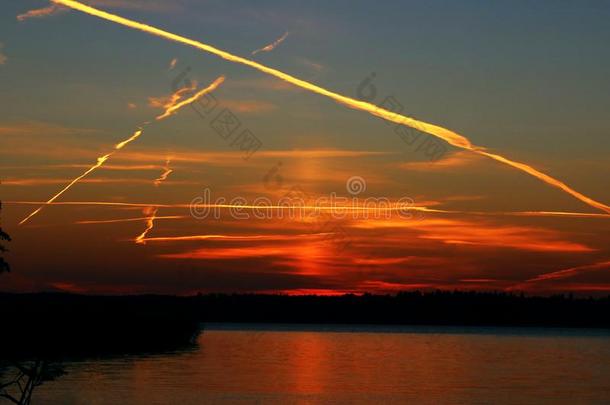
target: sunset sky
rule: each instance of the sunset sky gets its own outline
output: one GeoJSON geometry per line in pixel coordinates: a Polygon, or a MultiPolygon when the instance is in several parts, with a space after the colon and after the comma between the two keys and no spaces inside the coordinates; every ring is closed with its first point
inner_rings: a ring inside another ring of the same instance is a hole
{"type": "MultiPolygon", "coordinates": [[[[303,293],[388,292],[415,289],[523,290],[532,293],[608,294],[610,290],[610,215],[522,171],[435,138],[386,121],[265,74],[187,46],[40,0],[13,0],[0,3],[0,190],[2,227],[13,237],[7,257],[13,272],[0,276],[0,291],[66,291],[88,293],[190,293],[218,291],[303,293]],[[297,192],[311,200],[334,195],[347,198],[346,216],[334,218],[327,212],[314,218],[279,218],[276,211],[262,217],[245,208],[248,219],[233,218],[229,208],[199,219],[188,206],[205,195],[228,202],[239,196],[249,204],[262,196],[273,202],[297,192]],[[354,197],[413,201],[412,214],[373,218],[352,212],[354,197]],[[182,101],[224,76],[208,94],[161,119],[177,89],[182,101]],[[25,218],[111,151],[102,165],[20,226],[25,218]],[[234,133],[222,135],[216,125],[228,111],[241,123],[234,133]],[[245,130],[261,142],[251,156],[238,140],[245,130]],[[355,180],[362,189],[348,190],[355,180]],[[399,133],[415,139],[410,145],[399,133]]],[[[488,151],[531,166],[601,204],[609,205],[610,97],[610,7],[606,1],[519,1],[506,3],[474,1],[358,1],[82,0],[86,4],[231,52],[349,97],[388,107],[391,102],[402,104],[401,114],[457,132],[488,151]]]]}

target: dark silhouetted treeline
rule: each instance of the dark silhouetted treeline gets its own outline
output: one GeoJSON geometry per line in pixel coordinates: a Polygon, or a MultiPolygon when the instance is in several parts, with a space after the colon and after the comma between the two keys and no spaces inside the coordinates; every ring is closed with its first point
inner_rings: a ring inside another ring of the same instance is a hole
{"type": "Polygon", "coordinates": [[[200,324],[207,322],[352,324],[494,326],[570,327],[610,328],[610,298],[575,298],[568,296],[536,297],[501,293],[439,292],[407,292],[391,295],[296,296],[241,294],[213,294],[182,297],[149,295],[139,296],[90,296],[54,293],[26,294],[0,294],[0,356],[30,354],[39,358],[128,353],[148,352],[179,349],[188,346],[198,334],[200,324]]]}
{"type": "Polygon", "coordinates": [[[427,293],[405,292],[394,295],[295,296],[242,294],[212,294],[182,297],[148,295],[142,296],[89,296],[53,293],[29,294],[0,294],[0,318],[3,326],[0,335],[0,347],[36,347],[43,352],[48,347],[55,352],[64,348],[69,351],[88,351],[155,350],[188,343],[197,332],[199,322],[366,324],[564,327],[610,328],[610,298],[576,298],[569,296],[531,297],[516,294],[436,291],[427,293]]]}
{"type": "Polygon", "coordinates": [[[200,330],[199,314],[187,299],[167,296],[90,296],[50,293],[34,294],[0,294],[0,359],[29,357],[46,359],[87,356],[132,354],[182,349],[192,343],[200,330]]]}
{"type": "Polygon", "coordinates": [[[346,324],[374,324],[496,326],[579,327],[610,328],[610,296],[605,298],[575,298],[570,296],[530,297],[517,294],[437,291],[428,293],[416,292],[405,292],[394,295],[292,296],[268,295],[235,295],[213,294],[189,298],[201,314],[203,320],[210,322],[329,323],[346,324]]]}

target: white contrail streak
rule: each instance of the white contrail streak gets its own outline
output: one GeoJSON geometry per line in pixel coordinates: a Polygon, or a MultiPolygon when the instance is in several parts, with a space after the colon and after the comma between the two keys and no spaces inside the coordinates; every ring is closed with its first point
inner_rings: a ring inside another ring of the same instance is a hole
{"type": "Polygon", "coordinates": [[[597,201],[573,189],[564,183],[526,164],[514,161],[500,155],[488,152],[483,148],[472,144],[466,137],[448,129],[396,113],[377,106],[371,103],[351,98],[329,90],[252,60],[238,56],[201,42],[168,32],[152,26],[138,22],[88,6],[73,0],[52,0],[55,4],[60,4],[85,13],[173,41],[185,44],[220,57],[229,61],[247,66],[309,91],[326,97],[354,109],[362,110],[396,124],[408,126],[442,139],[454,146],[463,149],[482,155],[531,175],[548,184],[561,190],[585,203],[606,213],[610,213],[610,206],[597,201]]]}

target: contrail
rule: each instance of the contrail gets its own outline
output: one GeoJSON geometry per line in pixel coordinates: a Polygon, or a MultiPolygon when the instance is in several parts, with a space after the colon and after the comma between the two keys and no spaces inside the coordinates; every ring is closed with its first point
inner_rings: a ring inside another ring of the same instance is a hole
{"type": "MultiPolygon", "coordinates": [[[[75,184],[83,178],[100,167],[114,154],[125,146],[138,138],[142,133],[144,129],[140,128],[129,138],[115,145],[114,151],[98,158],[97,163],[71,182],[67,186],[20,222],[19,225],[23,224],[43,209],[43,207],[52,203],[75,184]]],[[[224,81],[224,77],[220,76],[210,85],[184,101],[178,102],[175,96],[180,90],[173,95],[170,102],[166,107],[166,111],[155,119],[158,121],[164,119],[176,113],[181,108],[195,101],[200,97],[216,89],[224,81]]],[[[148,125],[147,121],[144,125],[148,125]]]]}
{"type": "Polygon", "coordinates": [[[17,20],[21,22],[31,18],[39,18],[48,16],[56,14],[67,10],[55,4],[53,4],[46,7],[37,9],[30,10],[24,13],[17,16],[17,20]]]}
{"type": "Polygon", "coordinates": [[[289,237],[296,238],[318,236],[327,236],[331,234],[327,232],[325,233],[315,233],[287,235],[224,235],[216,234],[196,235],[174,236],[147,238],[142,240],[146,242],[163,242],[186,241],[219,240],[234,240],[238,241],[243,240],[285,240],[289,237]]]}
{"type": "Polygon", "coordinates": [[[168,158],[166,161],[166,164],[164,168],[164,173],[162,173],[160,177],[154,180],[154,185],[157,187],[164,181],[168,178],[168,176],[174,171],[168,167],[171,161],[172,160],[168,158]]]}
{"type": "Polygon", "coordinates": [[[28,220],[42,210],[43,207],[52,203],[75,184],[82,179],[95,170],[102,166],[106,160],[119,150],[123,148],[124,146],[138,138],[142,134],[143,130],[139,128],[130,138],[115,145],[113,152],[107,154],[102,156],[97,159],[97,163],[90,168],[82,174],[73,180],[59,192],[20,222],[19,225],[21,225],[28,221],[28,220]]]}
{"type": "MultiPolygon", "coordinates": [[[[149,217],[147,220],[147,227],[143,233],[137,237],[134,241],[138,244],[146,244],[145,238],[149,231],[153,229],[157,211],[158,211],[158,206],[157,208],[149,207],[145,209],[144,213],[147,214],[147,209],[149,213],[149,217]]],[[[169,167],[170,161],[169,157],[166,161],[165,171],[159,178],[154,181],[154,184],[157,188],[161,183],[161,182],[165,181],[169,175],[173,171],[169,167]]]]}
{"type": "Polygon", "coordinates": [[[288,37],[289,33],[290,32],[286,32],[284,35],[272,43],[262,48],[256,50],[251,53],[252,57],[253,56],[260,52],[269,52],[276,48],[279,45],[288,37]]]}
{"type": "Polygon", "coordinates": [[[439,138],[456,147],[474,152],[515,168],[567,193],[594,208],[610,213],[610,206],[592,199],[574,190],[564,183],[541,172],[528,165],[508,159],[500,155],[486,152],[484,148],[474,145],[465,137],[453,131],[439,126],[414,119],[382,108],[370,103],[342,95],[326,89],[273,68],[268,67],[259,63],[230,53],[204,43],[171,33],[149,25],[138,22],[85,5],[73,0],[51,0],[54,2],[88,14],[173,41],[185,44],[232,62],[247,66],[309,91],[326,97],[354,109],[362,110],[391,122],[411,127],[439,138]]]}
{"type": "Polygon", "coordinates": [[[190,91],[194,91],[197,87],[197,82],[194,81],[190,86],[186,86],[176,90],[173,94],[168,97],[162,97],[158,98],[154,97],[149,97],[149,106],[156,108],[164,108],[165,110],[174,105],[183,97],[183,95],[190,91]]]}
{"type": "Polygon", "coordinates": [[[136,139],[142,134],[143,130],[141,129],[140,129],[134,133],[131,137],[126,140],[121,142],[116,145],[115,146],[115,150],[117,151],[121,149],[125,146],[130,143],[136,139]]]}
{"type": "MultiPolygon", "coordinates": [[[[332,210],[375,211],[413,211],[437,214],[475,215],[480,216],[517,216],[540,217],[587,218],[591,218],[610,219],[610,215],[606,214],[572,212],[534,211],[508,212],[495,212],[446,210],[437,209],[421,206],[399,207],[401,206],[389,207],[364,207],[342,206],[329,207],[276,205],[264,206],[220,204],[195,204],[199,208],[217,208],[226,209],[235,208],[265,210],[289,210],[297,208],[301,208],[305,210],[314,210],[327,211],[332,210]]],[[[175,204],[141,203],[109,202],[98,201],[67,201],[62,202],[52,202],[47,205],[68,206],[111,206],[131,208],[141,208],[152,207],[159,208],[188,209],[194,206],[191,204],[175,204]]],[[[35,201],[4,201],[3,204],[14,205],[38,205],[45,204],[45,202],[35,201]]],[[[183,218],[191,218],[187,216],[183,218]]]]}
{"type": "Polygon", "coordinates": [[[548,280],[561,279],[573,276],[585,271],[598,270],[606,268],[610,268],[610,261],[605,261],[603,262],[570,268],[549,273],[543,274],[531,279],[527,280],[526,283],[532,282],[536,282],[548,280]]]}
{"type": "Polygon", "coordinates": [[[579,266],[547,273],[539,275],[533,278],[524,281],[518,284],[506,288],[507,291],[519,290],[530,286],[533,284],[546,281],[562,279],[572,277],[584,272],[591,271],[610,269],[610,261],[604,261],[602,262],[579,266]]]}
{"type": "Polygon", "coordinates": [[[169,105],[164,113],[154,118],[158,121],[166,118],[176,113],[180,109],[185,106],[197,100],[202,96],[215,90],[224,82],[225,78],[224,76],[220,76],[213,82],[207,87],[201,90],[191,97],[182,101],[173,103],[169,105]]]}
{"type": "MultiPolygon", "coordinates": [[[[76,221],[75,224],[108,224],[130,222],[136,222],[147,221],[150,219],[150,215],[145,217],[131,218],[118,219],[108,220],[86,220],[76,221]]],[[[192,217],[186,216],[178,216],[155,216],[155,220],[178,219],[186,219],[192,217]]]]}
{"type": "Polygon", "coordinates": [[[135,243],[140,244],[146,244],[145,238],[148,233],[154,226],[154,222],[156,218],[156,216],[157,208],[148,208],[144,210],[144,214],[148,214],[147,225],[145,229],[139,236],[134,239],[135,243]]]}

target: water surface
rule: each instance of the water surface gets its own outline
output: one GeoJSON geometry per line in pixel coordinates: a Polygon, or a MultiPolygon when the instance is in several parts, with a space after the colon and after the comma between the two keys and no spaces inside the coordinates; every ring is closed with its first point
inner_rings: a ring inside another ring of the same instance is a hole
{"type": "Polygon", "coordinates": [[[610,334],[604,331],[503,328],[401,327],[376,327],[233,325],[208,325],[194,350],[177,353],[67,363],[68,374],[54,382],[46,383],[35,392],[34,403],[67,404],[234,404],[273,403],[282,404],[402,403],[406,401],[424,403],[610,403],[610,334]]]}

